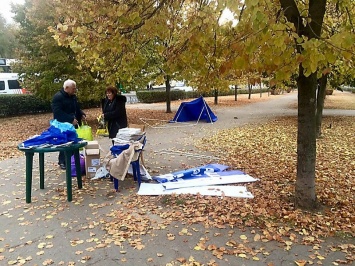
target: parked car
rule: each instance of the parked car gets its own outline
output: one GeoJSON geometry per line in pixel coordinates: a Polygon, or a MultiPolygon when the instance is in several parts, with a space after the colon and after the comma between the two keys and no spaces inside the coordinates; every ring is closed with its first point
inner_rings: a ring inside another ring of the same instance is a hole
{"type": "Polygon", "coordinates": [[[0,95],[3,94],[25,94],[27,93],[26,89],[22,88],[19,82],[19,77],[17,73],[0,73],[0,95]]]}

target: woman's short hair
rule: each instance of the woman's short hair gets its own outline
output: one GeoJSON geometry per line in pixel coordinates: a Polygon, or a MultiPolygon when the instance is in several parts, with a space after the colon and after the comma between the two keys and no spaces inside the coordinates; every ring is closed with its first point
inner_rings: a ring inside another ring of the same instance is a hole
{"type": "Polygon", "coordinates": [[[108,93],[109,92],[113,94],[115,97],[117,95],[118,91],[116,87],[112,86],[109,86],[107,87],[105,92],[108,93]]]}

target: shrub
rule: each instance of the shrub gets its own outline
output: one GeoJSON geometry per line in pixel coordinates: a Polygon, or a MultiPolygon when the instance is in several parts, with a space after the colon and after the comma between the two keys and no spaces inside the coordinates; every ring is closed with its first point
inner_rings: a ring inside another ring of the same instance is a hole
{"type": "MultiPolygon", "coordinates": [[[[52,112],[51,105],[51,100],[44,100],[34,95],[22,94],[15,94],[13,95],[0,95],[0,106],[2,107],[0,110],[0,117],[7,117],[21,115],[41,113],[47,113],[52,112]]],[[[91,99],[80,103],[80,107],[83,109],[91,108],[95,108],[100,106],[100,101],[91,99]]]]}
{"type": "MultiPolygon", "coordinates": [[[[136,95],[139,101],[140,102],[145,103],[149,103],[166,102],[166,91],[160,90],[158,91],[137,91],[136,95]]],[[[175,90],[171,91],[171,101],[184,99],[196,97],[199,95],[195,96],[194,97],[194,93],[196,94],[196,92],[186,92],[181,90],[175,90]]]]}
{"type": "Polygon", "coordinates": [[[0,117],[17,116],[15,115],[31,114],[48,112],[52,112],[51,111],[50,101],[43,100],[33,95],[0,95],[0,106],[2,106],[0,113],[0,117]]]}
{"type": "MultiPolygon", "coordinates": [[[[143,91],[137,91],[136,95],[140,103],[149,103],[166,102],[166,91],[164,90],[152,90],[148,91],[147,90],[143,91]]],[[[214,91],[212,90],[208,92],[203,92],[201,93],[197,91],[188,91],[186,92],[182,90],[172,90],[171,93],[171,99],[172,101],[199,97],[201,95],[204,97],[213,97],[214,95],[214,91]]],[[[221,96],[234,95],[234,89],[230,90],[226,90],[218,92],[218,96],[221,96]]],[[[238,94],[248,94],[249,92],[248,90],[244,90],[238,89],[238,94]]],[[[259,89],[253,89],[252,92],[253,94],[257,93],[261,93],[259,89]]],[[[266,92],[269,90],[267,89],[262,89],[262,92],[266,92]]]]}

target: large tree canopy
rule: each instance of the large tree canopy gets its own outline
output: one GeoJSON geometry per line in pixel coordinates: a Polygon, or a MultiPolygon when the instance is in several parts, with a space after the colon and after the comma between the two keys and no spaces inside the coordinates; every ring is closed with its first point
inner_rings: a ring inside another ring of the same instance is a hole
{"type": "Polygon", "coordinates": [[[15,36],[16,31],[16,27],[12,24],[8,24],[1,14],[0,15],[0,57],[3,58],[15,58],[15,53],[19,46],[18,42],[15,36]]]}
{"type": "Polygon", "coordinates": [[[100,85],[94,80],[95,74],[83,68],[78,70],[78,65],[75,54],[70,48],[66,47],[58,46],[48,30],[48,26],[53,26],[58,23],[58,19],[55,15],[55,7],[51,1],[39,0],[27,0],[23,6],[18,6],[14,9],[16,14],[14,19],[19,25],[17,36],[22,48],[19,52],[17,58],[21,60],[15,67],[15,71],[21,73],[24,80],[24,86],[32,92],[45,99],[51,99],[55,92],[61,88],[64,80],[70,78],[77,81],[78,87],[85,88],[79,92],[81,99],[93,99],[98,98],[101,93],[103,96],[103,90],[99,91],[100,85]]]}

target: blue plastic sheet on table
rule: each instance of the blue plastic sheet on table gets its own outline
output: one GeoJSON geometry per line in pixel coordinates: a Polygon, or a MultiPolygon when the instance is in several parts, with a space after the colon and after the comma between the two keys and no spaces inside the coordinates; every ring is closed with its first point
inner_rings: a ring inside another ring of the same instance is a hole
{"type": "Polygon", "coordinates": [[[76,143],[80,141],[81,140],[77,135],[75,131],[68,130],[66,131],[62,131],[58,128],[52,125],[50,127],[39,135],[32,138],[26,140],[22,143],[24,147],[39,146],[45,144],[57,145],[66,143],[71,142],[76,143]]]}
{"type": "Polygon", "coordinates": [[[50,125],[55,127],[59,129],[62,132],[68,131],[72,131],[74,132],[76,131],[74,126],[73,125],[73,124],[65,122],[60,122],[55,119],[51,119],[53,120],[50,120],[50,125]]]}
{"type": "Polygon", "coordinates": [[[218,164],[210,164],[206,165],[194,168],[173,172],[169,174],[165,175],[152,177],[152,179],[157,181],[158,182],[162,183],[172,181],[179,178],[186,179],[201,177],[208,177],[207,173],[220,172],[221,172],[229,168],[229,166],[218,164]]]}

